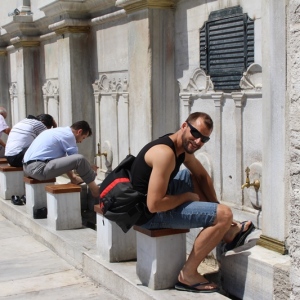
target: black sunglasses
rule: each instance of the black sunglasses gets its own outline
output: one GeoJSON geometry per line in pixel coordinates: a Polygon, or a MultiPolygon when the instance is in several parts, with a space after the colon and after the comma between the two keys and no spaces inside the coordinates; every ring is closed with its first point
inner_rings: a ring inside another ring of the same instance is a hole
{"type": "Polygon", "coordinates": [[[210,139],[210,137],[202,135],[201,133],[188,122],[186,122],[190,128],[190,131],[192,135],[195,139],[199,139],[200,138],[203,143],[205,143],[209,141],[210,139]]]}

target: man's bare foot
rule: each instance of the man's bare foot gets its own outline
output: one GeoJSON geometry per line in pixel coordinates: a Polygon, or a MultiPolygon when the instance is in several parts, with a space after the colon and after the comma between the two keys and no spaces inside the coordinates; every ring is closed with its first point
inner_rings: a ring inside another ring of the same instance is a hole
{"type": "Polygon", "coordinates": [[[239,228],[239,231],[230,242],[227,242],[225,246],[225,251],[233,250],[233,249],[238,247],[244,245],[246,239],[249,235],[255,228],[254,224],[250,221],[244,221],[246,222],[242,222],[240,225],[234,226],[239,228]]]}
{"type": "Polygon", "coordinates": [[[194,292],[198,290],[200,292],[209,292],[209,291],[213,292],[217,290],[218,288],[216,284],[212,282],[210,282],[203,276],[198,273],[198,272],[192,275],[194,276],[189,276],[185,274],[184,274],[182,270],[178,276],[178,281],[180,281],[176,284],[175,288],[179,290],[192,291],[194,292]]]}
{"type": "Polygon", "coordinates": [[[81,177],[77,176],[75,176],[70,179],[71,181],[71,183],[79,185],[80,184],[84,182],[81,177]]]}
{"type": "MultiPolygon", "coordinates": [[[[233,241],[236,236],[238,235],[241,230],[243,224],[241,223],[237,223],[235,222],[230,228],[225,235],[224,234],[223,240],[225,243],[229,243],[233,241]]],[[[249,227],[253,223],[250,221],[246,221],[244,224],[243,232],[247,231],[249,227]]]]}

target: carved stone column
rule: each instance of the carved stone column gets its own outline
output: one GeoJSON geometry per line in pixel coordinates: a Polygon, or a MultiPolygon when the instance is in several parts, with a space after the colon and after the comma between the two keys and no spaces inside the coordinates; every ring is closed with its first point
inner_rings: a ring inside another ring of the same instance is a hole
{"type": "MultiPolygon", "coordinates": [[[[101,98],[100,93],[100,89],[98,85],[98,81],[96,81],[93,85],[94,94],[95,108],[95,126],[96,124],[95,133],[96,147],[95,151],[96,155],[94,159],[94,164],[98,166],[99,167],[101,167],[101,154],[100,156],[101,150],[101,140],[100,121],[100,104],[101,98]]],[[[101,170],[97,170],[98,175],[99,173],[99,171],[101,170]]]]}
{"type": "Polygon", "coordinates": [[[137,153],[144,144],[166,132],[172,132],[178,128],[178,112],[175,91],[174,64],[174,13],[173,9],[175,1],[171,0],[167,1],[149,0],[117,0],[116,5],[125,9],[128,17],[128,43],[129,47],[128,52],[130,80],[130,98],[134,101],[130,107],[130,118],[136,120],[130,124],[131,139],[137,142],[132,145],[132,149],[133,153],[137,153]]]}
{"type": "Polygon", "coordinates": [[[180,120],[181,124],[187,117],[190,113],[191,109],[191,105],[192,101],[191,96],[193,96],[189,93],[180,93],[180,106],[181,112],[180,110],[180,115],[182,119],[180,120]]]}
{"type": "Polygon", "coordinates": [[[242,137],[243,129],[243,120],[242,111],[245,101],[245,97],[244,93],[237,92],[233,92],[235,93],[232,93],[232,97],[235,103],[235,113],[236,135],[236,170],[235,174],[236,178],[236,199],[234,199],[237,206],[242,206],[242,191],[241,186],[243,183],[243,176],[244,178],[243,171],[243,135],[242,137]]]}
{"type": "Polygon", "coordinates": [[[126,110],[126,113],[125,113],[128,119],[128,126],[127,130],[128,134],[126,137],[128,140],[128,151],[129,155],[131,153],[130,144],[131,146],[130,142],[130,138],[129,129],[130,125],[129,110],[129,95],[127,91],[127,90],[123,93],[122,94],[123,102],[125,106],[126,110]]]}
{"type": "Polygon", "coordinates": [[[215,118],[214,122],[215,140],[215,155],[214,159],[215,163],[214,170],[214,185],[218,199],[221,200],[222,192],[222,160],[221,162],[222,154],[222,110],[224,98],[223,97],[223,93],[221,92],[217,92],[211,95],[214,101],[215,107],[215,118]]]}

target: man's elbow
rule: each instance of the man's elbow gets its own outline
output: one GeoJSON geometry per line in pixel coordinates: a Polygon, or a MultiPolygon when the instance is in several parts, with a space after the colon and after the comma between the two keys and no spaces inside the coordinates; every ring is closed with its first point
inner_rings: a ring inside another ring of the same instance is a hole
{"type": "Polygon", "coordinates": [[[160,211],[158,209],[156,204],[155,206],[155,203],[151,203],[147,202],[147,206],[150,213],[156,213],[160,211]]]}
{"type": "Polygon", "coordinates": [[[158,211],[154,209],[148,207],[149,212],[152,213],[157,213],[158,211]]]}
{"type": "Polygon", "coordinates": [[[8,136],[11,130],[11,128],[6,128],[4,131],[8,136]]]}

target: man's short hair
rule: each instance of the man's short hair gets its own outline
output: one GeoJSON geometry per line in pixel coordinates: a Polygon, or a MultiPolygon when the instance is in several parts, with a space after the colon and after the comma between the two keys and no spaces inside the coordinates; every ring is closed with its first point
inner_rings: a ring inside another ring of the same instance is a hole
{"type": "Polygon", "coordinates": [[[82,129],[82,133],[84,134],[88,134],[88,136],[91,136],[92,134],[92,130],[90,126],[86,121],[82,120],[83,121],[78,121],[71,125],[71,128],[75,130],[77,130],[82,129]]]}
{"type": "Polygon", "coordinates": [[[49,129],[53,126],[53,121],[54,121],[52,116],[48,114],[41,114],[37,116],[36,115],[36,119],[40,121],[49,129]]]}
{"type": "Polygon", "coordinates": [[[213,121],[209,115],[203,112],[195,112],[191,114],[190,114],[188,118],[187,117],[186,122],[192,122],[198,119],[199,118],[203,119],[204,122],[206,126],[209,130],[212,130],[213,128],[213,121]]]}

